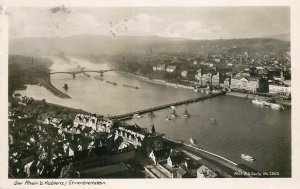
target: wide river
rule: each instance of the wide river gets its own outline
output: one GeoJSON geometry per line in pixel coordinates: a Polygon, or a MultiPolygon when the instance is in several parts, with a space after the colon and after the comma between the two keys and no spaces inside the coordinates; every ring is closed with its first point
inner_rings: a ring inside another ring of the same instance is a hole
{"type": "MultiPolygon", "coordinates": [[[[291,177],[291,110],[274,110],[252,104],[251,100],[230,96],[220,96],[195,103],[176,107],[176,111],[180,116],[172,121],[165,120],[165,118],[171,111],[171,109],[166,109],[154,112],[156,116],[152,119],[146,115],[142,118],[135,118],[129,122],[149,129],[153,123],[157,131],[165,134],[170,137],[182,140],[187,141],[192,137],[197,141],[196,145],[205,149],[223,156],[237,163],[242,163],[260,171],[266,171],[279,172],[282,177],[291,177]],[[240,158],[242,153],[249,154],[257,160],[251,163],[240,158]],[[181,116],[186,108],[191,115],[187,120],[181,116]],[[215,123],[209,122],[210,118],[214,119],[215,123]]],[[[95,74],[91,73],[91,77],[87,77],[81,73],[74,80],[71,75],[65,74],[56,74],[51,76],[51,80],[54,86],[62,90],[63,84],[68,84],[69,90],[65,91],[72,99],[62,99],[55,96],[44,88],[37,86],[28,86],[27,91],[17,91],[23,94],[38,99],[44,99],[48,102],[81,109],[94,113],[105,115],[116,115],[155,106],[190,98],[202,95],[196,93],[192,90],[165,86],[157,84],[153,84],[123,73],[118,73],[113,71],[104,73],[103,80],[95,79],[95,74]],[[122,86],[125,85],[140,87],[138,89],[122,86]],[[106,81],[117,82],[116,86],[106,81]]],[[[71,59],[87,69],[110,69],[106,64],[96,65],[84,60],[73,58],[71,59]]],[[[55,63],[51,69],[57,71],[64,71],[76,66],[74,64],[67,64],[57,58],[52,58],[55,63]]]]}

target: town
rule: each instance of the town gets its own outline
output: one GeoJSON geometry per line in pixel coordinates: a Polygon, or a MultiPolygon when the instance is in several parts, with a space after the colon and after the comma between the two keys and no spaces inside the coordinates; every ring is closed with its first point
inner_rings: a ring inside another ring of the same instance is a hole
{"type": "MultiPolygon", "coordinates": [[[[115,57],[115,64],[114,66],[124,71],[144,78],[156,83],[165,84],[176,87],[190,88],[199,91],[207,86],[210,90],[215,89],[219,90],[224,89],[234,95],[246,97],[250,94],[254,94],[262,96],[275,98],[280,102],[290,105],[291,95],[291,71],[290,52],[287,50],[282,50],[278,52],[274,51],[267,51],[252,53],[247,52],[231,53],[205,53],[189,55],[184,54],[180,55],[176,54],[170,55],[155,54],[155,50],[151,48],[150,53],[149,52],[143,56],[132,56],[128,57],[122,56],[115,57]]],[[[217,44],[216,47],[233,51],[240,47],[236,45],[230,45],[226,44],[217,44]]]]}
{"type": "Polygon", "coordinates": [[[69,112],[76,116],[72,118],[56,114],[57,117],[47,117],[43,119],[35,114],[29,114],[27,110],[37,106],[45,105],[46,101],[38,101],[28,97],[22,97],[14,99],[9,108],[9,177],[12,178],[204,178],[227,177],[245,177],[244,172],[252,169],[244,165],[238,165],[228,160],[224,161],[218,155],[212,154],[189,144],[169,138],[163,134],[157,132],[154,125],[149,126],[149,130],[136,125],[130,125],[124,122],[98,115],[85,113],[75,113],[71,108],[69,112]],[[57,118],[64,117],[65,119],[57,118]]]}

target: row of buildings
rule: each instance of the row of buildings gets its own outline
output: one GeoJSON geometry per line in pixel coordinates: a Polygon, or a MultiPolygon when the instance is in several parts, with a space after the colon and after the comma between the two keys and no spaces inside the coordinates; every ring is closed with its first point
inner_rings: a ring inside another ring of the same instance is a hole
{"type": "MultiPolygon", "coordinates": [[[[219,176],[215,171],[206,166],[207,165],[197,163],[184,154],[184,153],[177,150],[166,148],[158,150],[152,150],[148,155],[153,164],[152,169],[156,169],[156,174],[158,177],[177,178],[214,178],[219,176]]],[[[149,172],[151,172],[151,169],[148,169],[149,172]]]]}
{"type": "MultiPolygon", "coordinates": [[[[285,80],[282,71],[280,77],[274,76],[273,79],[275,80],[269,80],[267,76],[263,75],[254,77],[249,74],[250,69],[245,69],[244,71],[237,73],[233,73],[228,69],[219,70],[216,68],[214,69],[198,69],[197,71],[191,70],[187,70],[181,71],[180,75],[183,79],[193,81],[197,81],[200,87],[209,85],[217,87],[221,87],[226,88],[232,90],[236,90],[238,91],[255,93],[257,92],[262,93],[266,93],[286,95],[291,95],[291,88],[289,80],[285,80]]],[[[168,73],[179,74],[176,65],[170,65],[161,64],[153,66],[153,71],[160,72],[164,72],[168,73]]],[[[257,68],[257,70],[262,70],[264,69],[257,68]]]]}
{"type": "Polygon", "coordinates": [[[137,149],[147,148],[160,149],[162,145],[162,135],[156,134],[154,126],[148,131],[136,125],[118,125],[113,120],[99,116],[88,114],[77,114],[74,119],[73,123],[66,123],[64,120],[53,117],[48,117],[42,122],[38,122],[34,119],[20,113],[10,112],[10,148],[9,157],[10,177],[21,178],[58,178],[78,177],[83,176],[88,177],[104,170],[110,170],[106,173],[101,174],[101,177],[117,176],[118,177],[132,177],[132,167],[126,165],[125,162],[135,159],[137,149]],[[117,166],[121,169],[116,169],[117,166]]]}

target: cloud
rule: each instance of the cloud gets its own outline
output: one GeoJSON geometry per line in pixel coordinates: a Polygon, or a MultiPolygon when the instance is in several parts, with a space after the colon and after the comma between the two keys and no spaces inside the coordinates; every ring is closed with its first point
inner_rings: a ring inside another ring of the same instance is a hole
{"type": "Polygon", "coordinates": [[[266,14],[265,9],[247,8],[221,8],[223,9],[213,8],[209,9],[205,8],[182,8],[178,9],[174,8],[163,9],[159,8],[133,8],[129,11],[125,8],[116,9],[108,8],[97,9],[89,8],[72,8],[69,14],[64,14],[65,11],[59,11],[54,14],[47,8],[19,8],[10,8],[9,25],[9,33],[10,37],[54,37],[58,36],[62,37],[80,34],[119,35],[130,35],[135,36],[152,35],[167,37],[182,37],[198,39],[204,39],[242,37],[264,36],[268,34],[289,32],[289,11],[285,11],[281,9],[276,9],[272,8],[268,13],[268,17],[264,16],[266,14]],[[282,12],[278,17],[278,13],[282,12]]]}
{"type": "Polygon", "coordinates": [[[160,26],[163,26],[164,21],[158,17],[143,13],[141,13],[129,19],[128,20],[127,24],[128,28],[128,35],[156,35],[160,32],[159,31],[160,26]]]}
{"type": "Polygon", "coordinates": [[[217,26],[208,26],[204,25],[201,21],[195,20],[189,20],[189,21],[182,22],[184,21],[169,24],[168,26],[166,23],[166,26],[162,32],[160,33],[165,36],[176,37],[181,37],[198,39],[211,38],[212,34],[213,36],[217,34],[219,36],[226,33],[221,27],[217,26]]]}
{"type": "Polygon", "coordinates": [[[71,13],[57,12],[56,14],[52,14],[49,10],[45,9],[41,10],[41,9],[36,10],[32,9],[24,9],[15,9],[11,10],[11,14],[9,20],[9,28],[10,36],[13,37],[61,37],[79,34],[93,33],[103,33],[106,31],[103,27],[99,27],[99,23],[97,19],[92,15],[79,13],[75,11],[71,13]]]}

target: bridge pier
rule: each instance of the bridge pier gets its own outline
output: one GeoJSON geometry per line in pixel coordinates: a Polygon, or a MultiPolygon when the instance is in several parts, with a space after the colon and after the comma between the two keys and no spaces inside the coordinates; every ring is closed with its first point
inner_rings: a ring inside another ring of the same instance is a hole
{"type": "Polygon", "coordinates": [[[103,77],[103,71],[101,69],[100,73],[100,77],[103,77]]]}
{"type": "Polygon", "coordinates": [[[72,73],[73,79],[75,79],[75,72],[72,73]]]}

